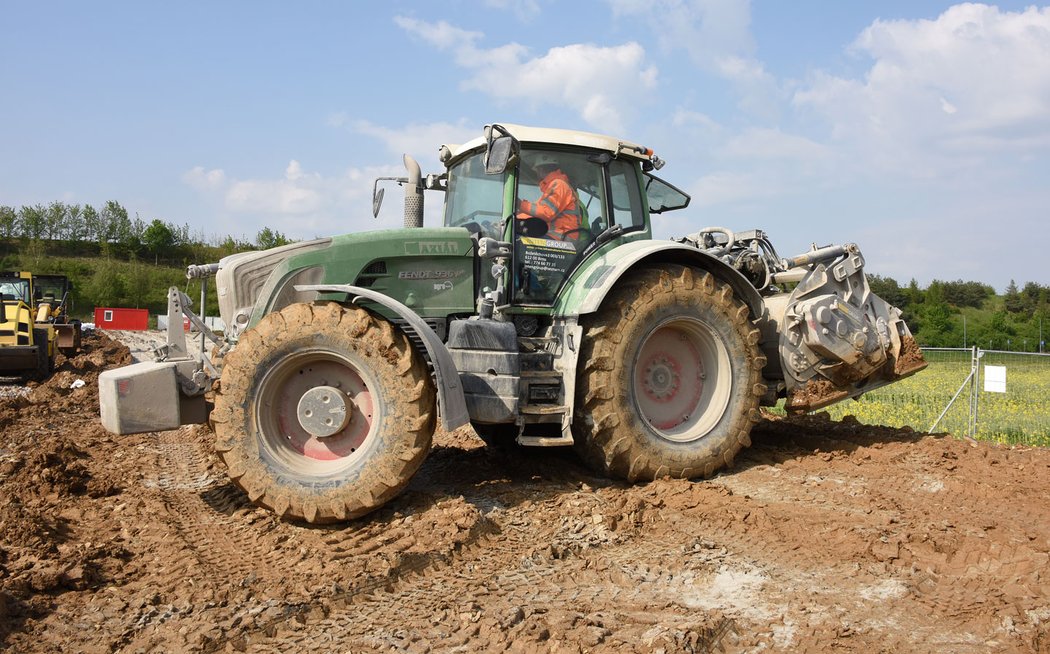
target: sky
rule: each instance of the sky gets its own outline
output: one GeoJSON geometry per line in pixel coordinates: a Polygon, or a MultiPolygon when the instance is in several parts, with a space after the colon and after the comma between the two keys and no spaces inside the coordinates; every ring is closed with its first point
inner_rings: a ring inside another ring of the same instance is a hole
{"type": "MultiPolygon", "coordinates": [[[[265,226],[297,239],[400,226],[401,194],[391,187],[378,220],[371,213],[372,179],[403,174],[402,153],[416,157],[425,172],[439,173],[438,147],[477,137],[486,123],[504,122],[599,132],[643,144],[668,162],[658,175],[692,195],[691,207],[654,218],[654,237],[686,235],[707,226],[765,230],[782,256],[799,255],[814,244],[859,243],[869,272],[926,285],[934,279],[985,281],[1001,292],[1011,280],[1050,285],[1046,251],[1050,241],[1050,7],[1003,1],[994,5],[907,0],[836,2],[760,0],[448,0],[442,3],[406,2],[20,2],[0,0],[0,205],[120,202],[134,216],[182,225],[206,239],[231,234],[250,241],[265,226]]],[[[441,195],[427,193],[427,225],[439,225],[441,195]]]]}

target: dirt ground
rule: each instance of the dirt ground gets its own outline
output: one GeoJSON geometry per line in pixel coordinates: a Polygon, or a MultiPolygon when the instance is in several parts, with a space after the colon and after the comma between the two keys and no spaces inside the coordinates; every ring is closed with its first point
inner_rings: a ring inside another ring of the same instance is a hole
{"type": "Polygon", "coordinates": [[[437,435],[433,452],[405,494],[374,514],[345,526],[318,528],[278,521],[234,488],[213,454],[205,428],[123,437],[110,436],[98,424],[97,372],[130,361],[129,349],[99,333],[45,384],[0,396],[0,649],[21,652],[371,652],[375,651],[440,652],[1050,652],[1050,451],[1001,447],[811,416],[762,422],[733,470],[707,481],[662,481],[636,486],[595,477],[566,453],[544,451],[507,455],[486,450],[469,429],[437,435]]]}

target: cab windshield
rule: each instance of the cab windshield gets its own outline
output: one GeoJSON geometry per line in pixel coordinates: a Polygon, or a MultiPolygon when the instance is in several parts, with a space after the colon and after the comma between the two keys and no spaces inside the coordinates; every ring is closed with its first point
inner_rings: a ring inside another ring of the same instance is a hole
{"type": "Polygon", "coordinates": [[[465,227],[470,230],[492,238],[501,239],[499,224],[503,218],[502,213],[505,175],[489,175],[485,174],[484,157],[483,152],[471,156],[449,169],[448,191],[446,196],[444,224],[449,227],[465,227]]]}
{"type": "Polygon", "coordinates": [[[13,278],[0,278],[0,294],[3,300],[20,300],[26,303],[30,303],[30,286],[28,280],[13,278]]]}

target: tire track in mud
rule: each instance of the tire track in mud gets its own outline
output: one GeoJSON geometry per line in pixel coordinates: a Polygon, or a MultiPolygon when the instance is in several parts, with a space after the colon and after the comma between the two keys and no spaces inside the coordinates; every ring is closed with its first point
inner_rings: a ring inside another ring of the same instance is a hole
{"type": "Polygon", "coordinates": [[[207,574],[237,584],[257,577],[279,578],[282,568],[282,561],[269,538],[261,537],[260,529],[268,521],[252,519],[252,508],[239,490],[231,484],[224,474],[215,472],[212,459],[201,443],[194,427],[159,433],[155,454],[154,477],[146,477],[143,481],[145,486],[156,489],[168,513],[154,530],[159,538],[167,538],[172,532],[185,544],[184,555],[169,564],[179,569],[192,569],[194,561],[198,562],[207,574]]]}
{"type": "MultiPolygon", "coordinates": [[[[668,651],[706,651],[731,638],[736,624],[718,611],[691,612],[661,586],[662,575],[649,570],[632,570],[638,560],[652,559],[654,545],[670,551],[663,574],[676,578],[681,563],[680,542],[654,543],[641,532],[622,534],[608,529],[594,502],[571,500],[582,506],[574,514],[539,525],[536,514],[558,514],[563,497],[511,509],[495,508],[482,517],[482,535],[450,557],[431,557],[401,571],[391,582],[360,589],[325,615],[296,616],[298,621],[270,625],[241,643],[253,652],[294,652],[329,646],[352,650],[425,649],[470,651],[507,648],[517,640],[541,642],[548,638],[615,647],[617,651],[650,651],[660,643],[673,647],[668,651]],[[610,579],[631,582],[610,588],[610,579]]],[[[491,497],[467,497],[465,501],[492,503],[491,497]]]]}
{"type": "MultiPolygon", "coordinates": [[[[424,544],[415,530],[402,527],[387,529],[386,525],[362,526],[356,533],[350,528],[319,539],[327,559],[336,564],[344,562],[351,566],[363,559],[391,562],[387,565],[380,565],[381,571],[354,575],[348,581],[345,575],[340,577],[331,591],[321,593],[304,602],[284,603],[268,619],[256,621],[248,627],[208,641],[201,651],[208,652],[218,651],[231,644],[240,651],[250,642],[253,650],[276,638],[276,651],[288,651],[289,642],[275,636],[279,632],[298,628],[309,621],[312,628],[334,623],[340,616],[357,614],[361,602],[369,602],[374,594],[388,592],[419,577],[425,577],[434,571],[472,558],[474,552],[499,535],[501,530],[496,523],[482,515],[475,522],[467,527],[451,542],[443,542],[433,549],[420,549],[424,544]]],[[[319,635],[313,632],[305,648],[313,652],[320,642],[339,643],[332,640],[326,629],[319,635]]]]}

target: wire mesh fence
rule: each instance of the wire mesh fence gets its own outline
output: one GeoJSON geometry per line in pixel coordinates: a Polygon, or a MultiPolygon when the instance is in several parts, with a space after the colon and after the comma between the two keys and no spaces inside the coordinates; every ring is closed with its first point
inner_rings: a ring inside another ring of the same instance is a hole
{"type": "Polygon", "coordinates": [[[958,348],[924,348],[923,353],[929,363],[928,368],[909,378],[871,392],[857,400],[842,402],[827,409],[834,419],[853,414],[860,422],[898,427],[909,426],[918,431],[928,431],[958,392],[960,396],[945,413],[936,430],[962,436],[973,430],[975,438],[1011,444],[1050,446],[1050,355],[1002,351],[980,351],[978,370],[980,382],[976,389],[976,417],[965,386],[973,368],[973,350],[958,348]],[[1006,393],[988,392],[983,388],[986,366],[1003,366],[1006,370],[1006,393]]]}

